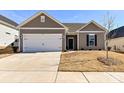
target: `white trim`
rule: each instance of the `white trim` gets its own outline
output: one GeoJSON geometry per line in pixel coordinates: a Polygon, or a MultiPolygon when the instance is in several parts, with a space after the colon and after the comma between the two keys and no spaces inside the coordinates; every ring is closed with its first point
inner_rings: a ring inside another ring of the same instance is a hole
{"type": "Polygon", "coordinates": [[[64,33],[64,41],[65,39],[64,43],[65,47],[64,45],[64,50],[67,50],[66,45],[66,36],[67,28],[64,33]]]}
{"type": "Polygon", "coordinates": [[[70,50],[69,47],[69,39],[73,39],[73,49],[71,50],[74,50],[74,37],[68,37],[68,50],[70,50]]]}
{"type": "Polygon", "coordinates": [[[106,33],[103,31],[78,31],[78,33],[106,33]]]}
{"type": "Polygon", "coordinates": [[[65,34],[70,35],[77,35],[77,32],[68,32],[65,34]]]}
{"type": "Polygon", "coordinates": [[[66,29],[69,29],[67,27],[57,20],[47,14],[48,13],[43,12],[39,11],[41,12],[38,12],[23,22],[19,25],[16,27],[19,28],[24,25],[31,21],[38,16],[42,14],[43,14],[47,16],[54,21],[59,24],[66,29]]]}
{"type": "Polygon", "coordinates": [[[19,29],[65,29],[63,28],[44,28],[32,27],[23,27],[19,29]]]}
{"type": "Polygon", "coordinates": [[[87,23],[87,24],[83,26],[79,29],[76,31],[78,32],[82,29],[89,25],[89,24],[93,23],[94,24],[105,31],[106,31],[108,30],[94,21],[93,20],[87,23]]]}
{"type": "Polygon", "coordinates": [[[0,23],[4,25],[8,26],[14,29],[16,29],[16,27],[10,24],[0,20],[0,23]]]}
{"type": "Polygon", "coordinates": [[[88,34],[94,36],[96,34],[88,34]]]}
{"type": "Polygon", "coordinates": [[[21,41],[20,43],[21,39],[20,28],[19,30],[19,40],[18,44],[19,48],[19,53],[21,50],[21,41]]]}

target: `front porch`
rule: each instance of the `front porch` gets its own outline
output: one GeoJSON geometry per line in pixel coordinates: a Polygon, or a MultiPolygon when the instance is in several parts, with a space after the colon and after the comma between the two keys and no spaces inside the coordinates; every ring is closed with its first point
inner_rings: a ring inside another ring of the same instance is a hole
{"type": "Polygon", "coordinates": [[[67,35],[66,38],[66,49],[69,50],[77,50],[77,35],[67,35]]]}

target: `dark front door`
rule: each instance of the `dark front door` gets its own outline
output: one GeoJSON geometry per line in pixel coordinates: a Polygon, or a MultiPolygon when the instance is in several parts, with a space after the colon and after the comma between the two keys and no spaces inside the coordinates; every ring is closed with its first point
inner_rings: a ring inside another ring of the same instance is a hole
{"type": "Polygon", "coordinates": [[[74,49],[74,45],[73,47],[74,43],[73,39],[69,39],[69,49],[72,50],[74,49]]]}

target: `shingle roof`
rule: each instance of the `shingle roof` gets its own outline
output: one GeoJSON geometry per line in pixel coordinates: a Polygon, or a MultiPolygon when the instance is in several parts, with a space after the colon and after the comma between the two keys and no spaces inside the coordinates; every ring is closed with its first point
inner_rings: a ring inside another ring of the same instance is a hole
{"type": "Polygon", "coordinates": [[[68,29],[69,32],[75,32],[87,23],[63,23],[68,29]]]}
{"type": "Polygon", "coordinates": [[[111,31],[111,33],[110,31],[108,35],[110,39],[111,38],[112,39],[113,38],[124,37],[124,26],[117,28],[111,31]]]}
{"type": "Polygon", "coordinates": [[[15,22],[1,15],[0,16],[0,21],[2,21],[6,23],[16,27],[18,24],[15,22]]]}

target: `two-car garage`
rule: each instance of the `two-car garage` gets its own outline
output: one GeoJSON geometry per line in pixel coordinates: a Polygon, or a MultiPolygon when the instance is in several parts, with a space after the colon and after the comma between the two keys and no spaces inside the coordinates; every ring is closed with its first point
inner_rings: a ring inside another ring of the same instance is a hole
{"type": "Polygon", "coordinates": [[[63,51],[67,48],[65,47],[66,45],[66,40],[65,35],[67,27],[66,27],[61,23],[57,20],[53,18],[45,13],[41,12],[36,13],[34,16],[33,16],[21,23],[18,27],[18,28],[20,31],[20,46],[19,48],[20,52],[34,52],[55,51],[63,51]]]}
{"type": "Polygon", "coordinates": [[[62,49],[62,34],[23,34],[23,52],[34,52],[49,51],[61,51],[62,49]]]}

